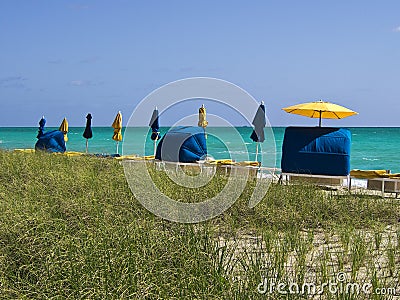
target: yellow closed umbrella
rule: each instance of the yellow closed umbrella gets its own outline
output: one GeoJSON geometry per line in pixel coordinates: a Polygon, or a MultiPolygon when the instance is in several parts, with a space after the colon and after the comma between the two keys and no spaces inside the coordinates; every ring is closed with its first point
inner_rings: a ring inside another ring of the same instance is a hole
{"type": "MultiPolygon", "coordinates": [[[[198,126],[203,127],[205,131],[206,126],[207,128],[208,122],[206,119],[206,110],[204,105],[203,103],[199,110],[199,117],[198,126]]],[[[207,140],[207,135],[205,132],[205,137],[207,140]]]]}
{"type": "Polygon", "coordinates": [[[198,126],[203,127],[205,130],[206,126],[207,128],[208,122],[206,119],[206,110],[204,104],[202,104],[201,108],[199,110],[199,117],[198,126]]]}
{"type": "Polygon", "coordinates": [[[116,152],[118,155],[118,145],[121,140],[122,142],[122,133],[121,135],[122,127],[122,115],[120,111],[119,111],[115,118],[113,124],[112,122],[112,126],[114,129],[114,133],[112,137],[112,139],[116,141],[116,152]]]}
{"type": "Polygon", "coordinates": [[[321,127],[321,118],[328,119],[340,119],[348,117],[354,115],[358,114],[358,113],[347,108],[336,104],[319,100],[319,101],[304,103],[284,108],[282,109],[289,113],[296,114],[312,118],[319,118],[319,126],[321,127]]]}
{"type": "Polygon", "coordinates": [[[63,132],[64,136],[64,141],[67,142],[68,140],[68,135],[67,137],[68,129],[68,122],[66,118],[64,118],[59,128],[59,131],[63,132]]]}

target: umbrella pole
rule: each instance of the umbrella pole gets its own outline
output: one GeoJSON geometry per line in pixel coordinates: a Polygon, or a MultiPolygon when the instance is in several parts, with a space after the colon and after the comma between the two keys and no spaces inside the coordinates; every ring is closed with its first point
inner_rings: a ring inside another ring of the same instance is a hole
{"type": "Polygon", "coordinates": [[[322,117],[321,119],[322,112],[320,111],[318,112],[320,113],[319,120],[319,127],[321,127],[321,123],[323,123],[321,121],[322,117]]]}
{"type": "Polygon", "coordinates": [[[155,157],[156,153],[156,143],[158,139],[157,137],[154,141],[154,150],[153,154],[155,157]]]}
{"type": "Polygon", "coordinates": [[[88,139],[86,139],[86,153],[88,153],[88,139]]]}
{"type": "Polygon", "coordinates": [[[257,160],[258,158],[258,147],[259,143],[257,141],[256,144],[256,154],[255,161],[259,161],[257,160]]]}
{"type": "Polygon", "coordinates": [[[117,140],[116,145],[116,154],[118,154],[118,149],[119,143],[117,140]]]}

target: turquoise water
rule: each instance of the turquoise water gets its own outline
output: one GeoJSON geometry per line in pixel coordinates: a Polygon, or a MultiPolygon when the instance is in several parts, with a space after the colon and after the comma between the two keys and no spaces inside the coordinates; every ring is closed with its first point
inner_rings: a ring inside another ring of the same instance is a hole
{"type": "MultiPolygon", "coordinates": [[[[389,169],[393,172],[400,172],[400,164],[398,156],[400,145],[400,128],[377,128],[358,127],[349,128],[352,134],[351,163],[351,169],[389,169]]],[[[252,131],[251,127],[225,128],[211,127],[206,129],[208,133],[207,144],[209,154],[217,159],[230,158],[237,160],[254,160],[256,147],[249,137],[252,131]]],[[[37,132],[37,127],[0,127],[0,149],[34,148],[37,132]]],[[[136,129],[129,128],[119,147],[119,153],[128,154],[148,155],[153,153],[153,143],[147,135],[147,128],[136,129]]],[[[263,161],[263,166],[272,166],[274,162],[274,148],[276,144],[276,166],[280,166],[281,147],[285,127],[273,127],[273,133],[266,130],[266,142],[262,143],[263,161]],[[275,144],[271,143],[274,135],[275,144]]],[[[109,127],[93,127],[93,138],[89,140],[89,153],[111,154],[116,152],[116,143],[112,139],[113,129],[109,127]]],[[[84,127],[71,127],[68,134],[67,151],[85,151],[85,140],[82,136],[84,127]]],[[[168,128],[161,128],[161,134],[165,133],[168,128]]],[[[51,130],[57,128],[45,128],[51,130]]]]}

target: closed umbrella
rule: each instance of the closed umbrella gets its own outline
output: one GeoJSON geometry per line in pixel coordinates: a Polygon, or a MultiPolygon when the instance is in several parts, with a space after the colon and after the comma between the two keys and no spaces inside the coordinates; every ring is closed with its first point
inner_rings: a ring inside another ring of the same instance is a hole
{"type": "Polygon", "coordinates": [[[206,126],[207,128],[208,122],[206,119],[206,110],[204,104],[202,104],[201,108],[199,110],[199,117],[198,126],[203,127],[205,130],[206,126]]]}
{"type": "Polygon", "coordinates": [[[37,136],[38,140],[42,135],[43,137],[44,131],[44,127],[46,123],[46,120],[44,116],[42,116],[41,120],[39,122],[38,134],[37,136]]]}
{"type": "Polygon", "coordinates": [[[149,124],[152,130],[151,138],[154,142],[154,157],[156,153],[156,143],[159,138],[160,133],[159,130],[159,113],[157,108],[156,106],[153,112],[149,124]]]}
{"type": "Polygon", "coordinates": [[[358,113],[347,108],[336,104],[320,100],[318,101],[298,104],[290,107],[283,108],[283,110],[289,113],[296,114],[312,118],[319,118],[319,127],[321,127],[321,118],[328,119],[340,119],[348,117],[354,115],[358,114],[358,113]]]}
{"type": "Polygon", "coordinates": [[[264,128],[266,124],[265,109],[264,103],[263,100],[258,108],[254,118],[252,122],[254,128],[250,137],[255,143],[256,141],[256,156],[255,160],[257,161],[258,155],[258,150],[259,144],[260,142],[264,142],[265,138],[264,132],[264,128]]]}
{"type": "Polygon", "coordinates": [[[66,118],[64,118],[59,128],[59,131],[63,132],[64,136],[64,141],[67,142],[68,140],[68,135],[67,137],[68,129],[68,122],[66,118]]]}
{"type": "MultiPolygon", "coordinates": [[[[208,121],[206,119],[206,109],[203,103],[199,110],[199,115],[198,126],[203,127],[204,131],[208,124],[208,121]]],[[[207,138],[207,134],[205,134],[206,139],[207,138]]]]}
{"type": "Polygon", "coordinates": [[[93,135],[91,125],[92,116],[89,112],[86,117],[87,121],[86,122],[86,126],[84,131],[83,136],[86,140],[86,153],[88,153],[88,140],[93,137],[93,135]]]}
{"type": "Polygon", "coordinates": [[[115,118],[113,124],[112,122],[112,126],[114,129],[114,133],[112,137],[112,139],[116,141],[116,152],[118,155],[118,150],[119,142],[122,141],[122,133],[121,135],[122,127],[122,115],[120,111],[119,111],[115,118]]]}

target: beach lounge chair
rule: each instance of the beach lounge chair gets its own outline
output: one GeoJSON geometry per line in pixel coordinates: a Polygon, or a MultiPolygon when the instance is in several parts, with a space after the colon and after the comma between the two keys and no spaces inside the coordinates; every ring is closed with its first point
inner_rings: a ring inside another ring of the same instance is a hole
{"type": "Polygon", "coordinates": [[[389,170],[352,170],[350,173],[350,177],[349,186],[351,187],[351,178],[358,179],[367,179],[367,189],[380,191],[383,198],[385,193],[395,193],[396,199],[400,191],[400,173],[391,174],[389,170]]]}
{"type": "Polygon", "coordinates": [[[155,156],[140,157],[130,156],[123,156],[117,159],[133,162],[144,160],[153,161],[157,170],[182,170],[187,173],[194,174],[206,173],[207,174],[213,174],[218,169],[222,169],[225,174],[233,174],[236,176],[247,175],[251,178],[270,178],[274,179],[276,172],[276,168],[262,168],[260,162],[254,161],[236,161],[229,159],[211,160],[207,159],[207,147],[204,129],[201,127],[181,126],[171,128],[161,139],[157,146],[155,156]]]}
{"type": "Polygon", "coordinates": [[[235,175],[239,175],[241,171],[244,175],[247,174],[252,178],[257,177],[259,171],[261,166],[260,162],[254,161],[238,161],[238,162],[231,159],[221,159],[217,160],[205,160],[203,165],[214,166],[218,169],[220,169],[224,170],[225,174],[230,174],[231,172],[235,172],[235,175]]]}
{"type": "Polygon", "coordinates": [[[351,135],[349,129],[324,127],[288,127],[285,131],[282,149],[282,154],[281,167],[282,171],[281,180],[289,181],[290,180],[299,180],[324,185],[342,185],[345,178],[349,183],[350,163],[350,155],[351,135]]]}

